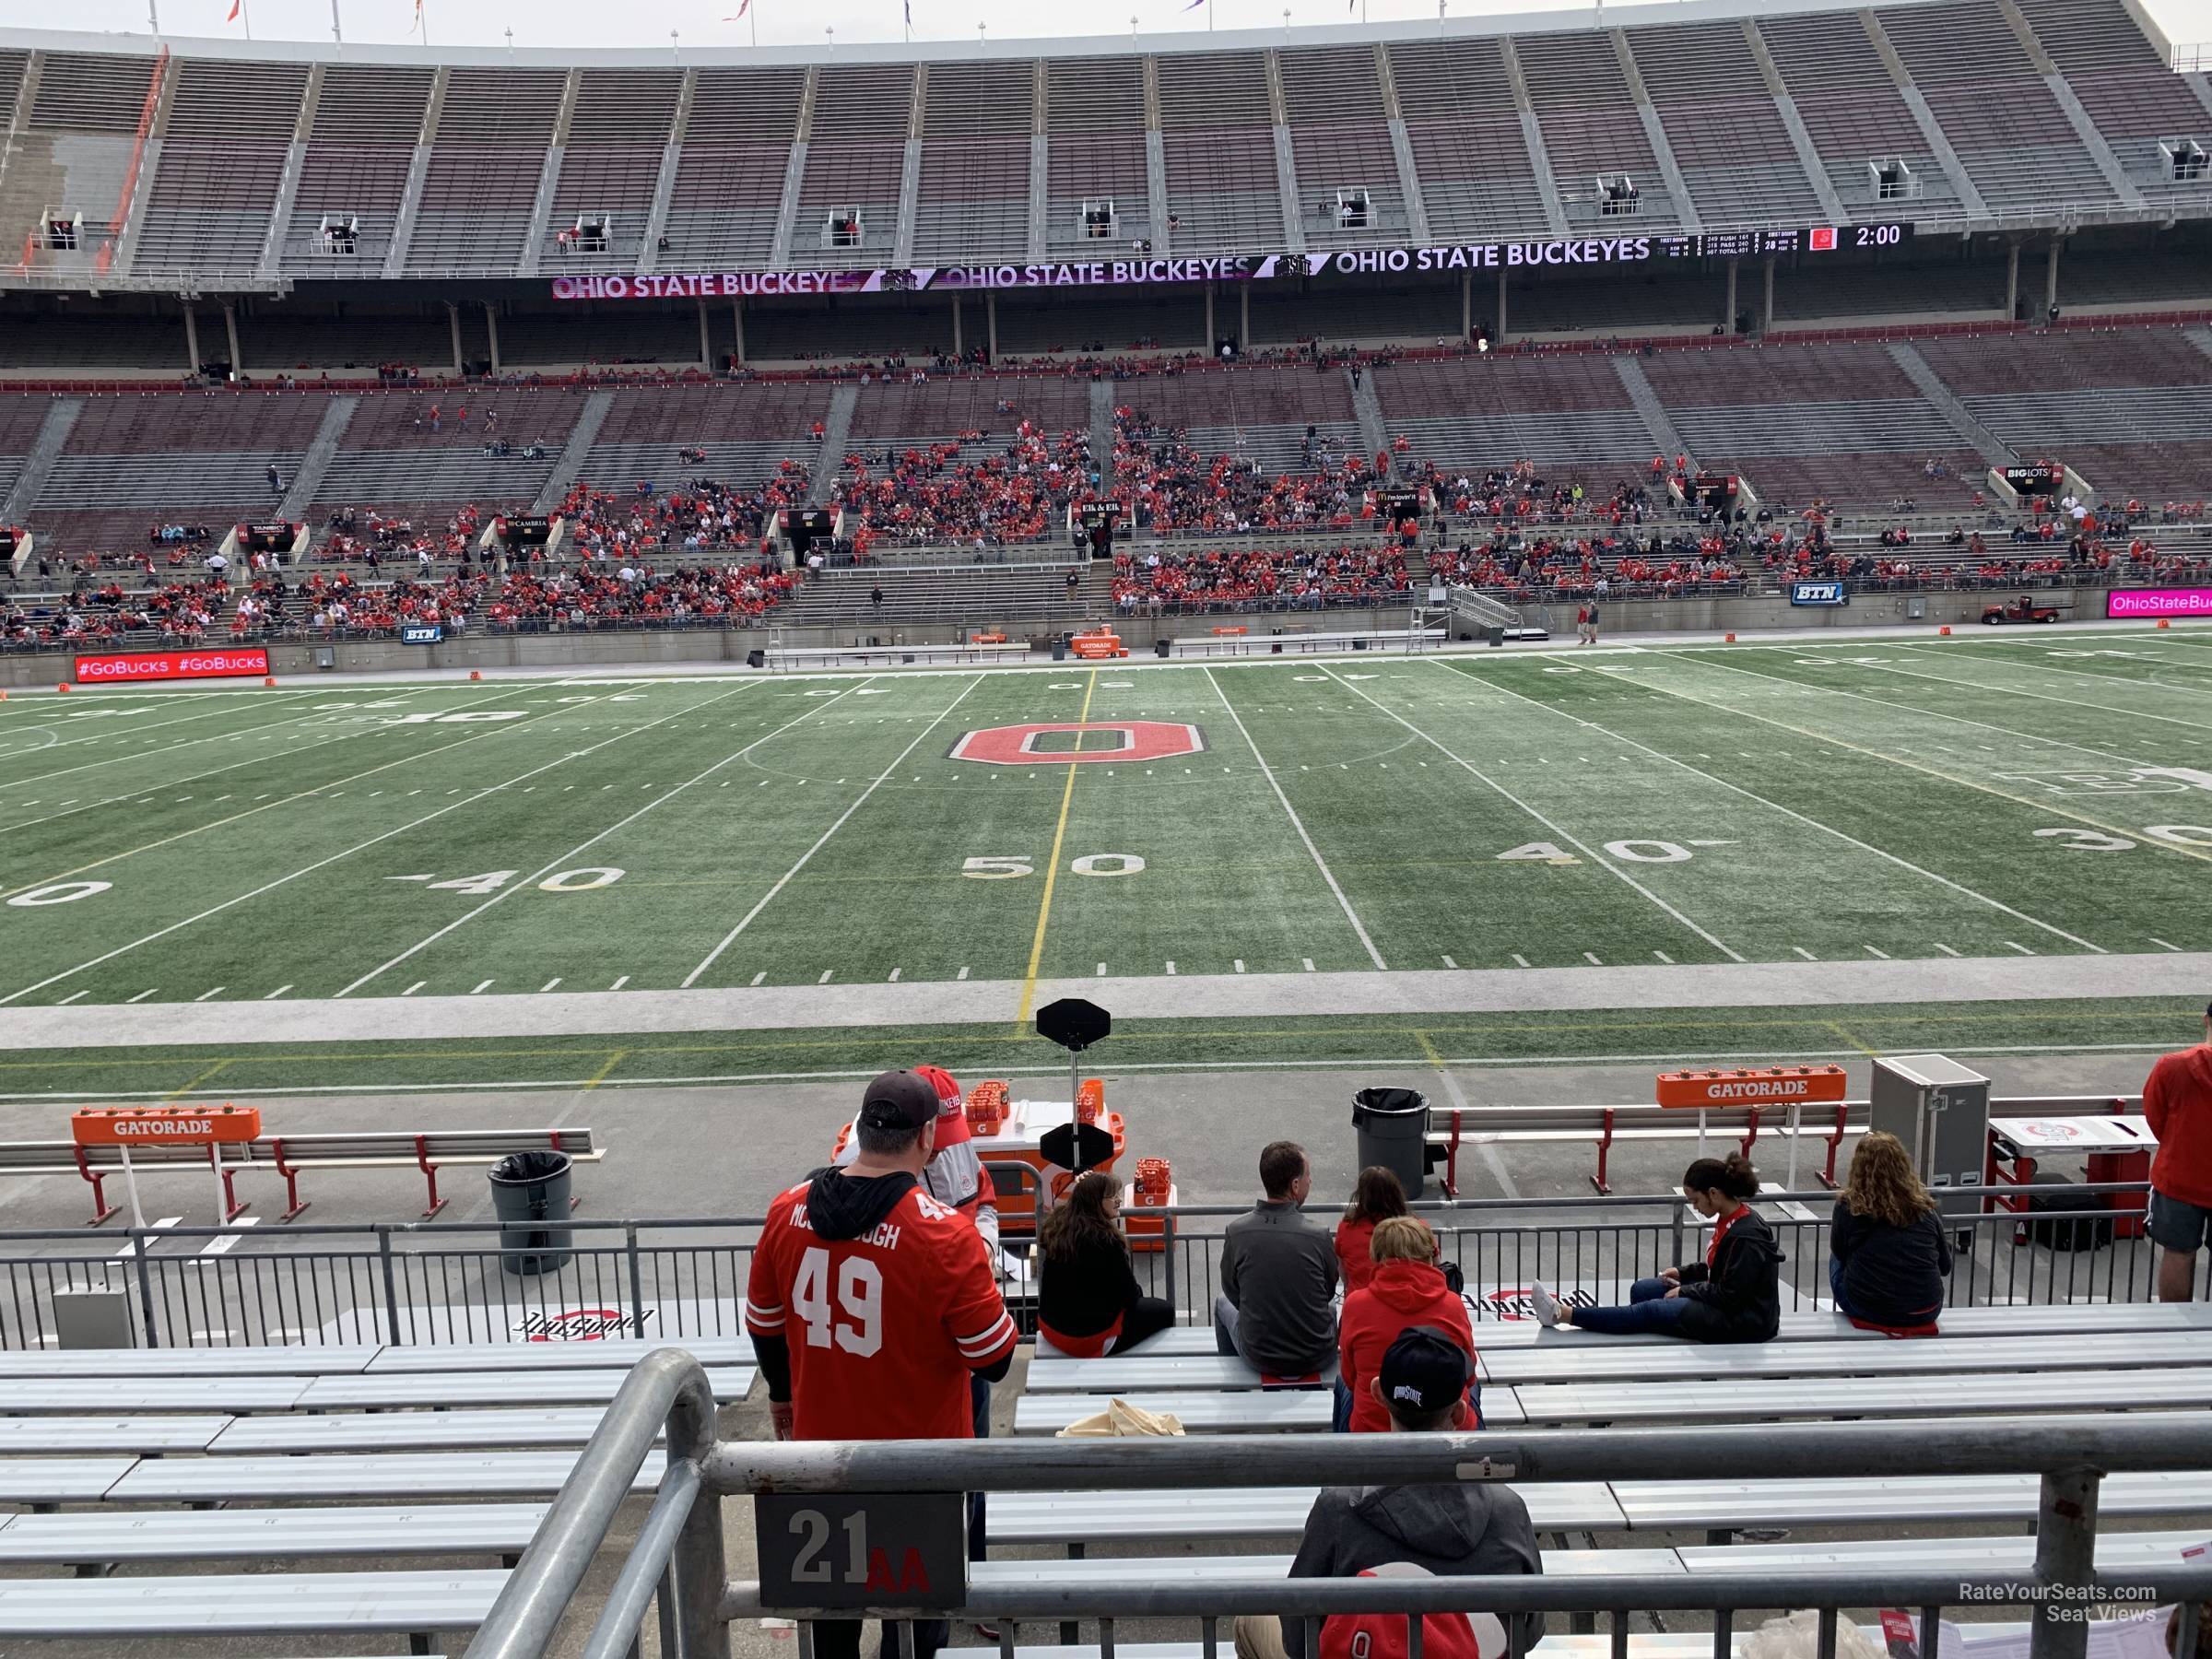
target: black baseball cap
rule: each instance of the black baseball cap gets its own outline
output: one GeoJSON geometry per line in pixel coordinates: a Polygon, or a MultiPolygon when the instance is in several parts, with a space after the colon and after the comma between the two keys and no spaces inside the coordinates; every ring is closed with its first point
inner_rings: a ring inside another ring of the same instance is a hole
{"type": "Polygon", "coordinates": [[[939,1109],[939,1095],[934,1083],[912,1070],[885,1071],[867,1085],[859,1115],[860,1122],[875,1129],[911,1131],[935,1121],[939,1109]]]}
{"type": "Polygon", "coordinates": [[[1380,1386],[1385,1405],[1418,1416],[1441,1411],[1464,1396],[1470,1374],[1467,1352],[1443,1332],[1432,1326],[1414,1325],[1403,1330],[1387,1349],[1379,1367],[1380,1386]]]}

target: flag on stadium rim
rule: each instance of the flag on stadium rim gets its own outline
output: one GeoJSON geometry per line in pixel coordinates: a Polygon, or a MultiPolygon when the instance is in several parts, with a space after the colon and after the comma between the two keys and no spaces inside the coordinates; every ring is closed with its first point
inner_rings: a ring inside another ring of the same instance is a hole
{"type": "Polygon", "coordinates": [[[240,19],[243,0],[233,0],[226,16],[225,22],[234,22],[240,19]]]}
{"type": "Polygon", "coordinates": [[[738,11],[733,15],[724,18],[723,21],[735,21],[742,19],[749,8],[750,0],[741,0],[738,11]]]}

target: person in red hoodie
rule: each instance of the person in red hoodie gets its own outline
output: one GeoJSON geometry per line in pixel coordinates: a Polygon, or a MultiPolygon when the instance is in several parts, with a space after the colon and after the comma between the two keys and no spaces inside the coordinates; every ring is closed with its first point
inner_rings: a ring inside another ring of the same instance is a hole
{"type": "Polygon", "coordinates": [[[1380,1164],[1361,1170],[1351,1200],[1336,1228],[1333,1240],[1342,1283],[1347,1294],[1367,1285],[1374,1271],[1371,1249],[1374,1229],[1382,1220],[1409,1213],[1402,1183],[1394,1171],[1380,1164]]]}
{"type": "MultiPolygon", "coordinates": [[[[1462,1297],[1451,1288],[1436,1263],[1437,1242],[1428,1225],[1411,1215],[1386,1218],[1375,1226],[1371,1246],[1373,1276],[1366,1286],[1347,1295],[1339,1323],[1339,1403],[1349,1394],[1348,1429],[1353,1432],[1382,1432],[1390,1426],[1385,1406],[1366,1384],[1379,1374],[1382,1356],[1404,1329],[1421,1324],[1442,1332],[1467,1351],[1470,1379],[1474,1373],[1474,1347],[1470,1320],[1462,1297]]],[[[1478,1387],[1470,1380],[1465,1416],[1466,1427],[1481,1428],[1478,1387]]]]}
{"type": "Polygon", "coordinates": [[[2161,1249],[2158,1277],[2159,1298],[2166,1302],[2193,1300],[2198,1253],[2212,1241],[2212,1006],[2205,1014],[2206,1042],[2160,1057],[2144,1085],[2144,1115],[2159,1146],[2152,1165],[2147,1231],[2161,1249]]]}

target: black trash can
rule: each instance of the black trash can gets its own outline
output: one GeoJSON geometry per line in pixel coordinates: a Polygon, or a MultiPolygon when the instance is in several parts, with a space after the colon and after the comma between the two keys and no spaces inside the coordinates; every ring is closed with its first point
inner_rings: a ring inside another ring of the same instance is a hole
{"type": "Polygon", "coordinates": [[[1376,1164],[1391,1169],[1399,1178],[1409,1201],[1422,1197],[1427,1171],[1426,1139],[1430,1126],[1430,1108],[1426,1096],[1418,1090],[1400,1088],[1370,1088],[1356,1092],[1353,1101],[1353,1122],[1356,1133],[1358,1163],[1362,1169],[1376,1164]]]}
{"type": "Polygon", "coordinates": [[[1065,660],[1067,654],[1065,638],[1062,635],[1054,635],[1051,641],[1051,659],[1054,662],[1061,662],[1065,660]]]}
{"type": "Polygon", "coordinates": [[[571,1206],[572,1159],[564,1152],[547,1150],[508,1154],[491,1167],[488,1176],[500,1228],[501,1268],[519,1277],[559,1271],[568,1262],[572,1230],[566,1224],[571,1206]]]}

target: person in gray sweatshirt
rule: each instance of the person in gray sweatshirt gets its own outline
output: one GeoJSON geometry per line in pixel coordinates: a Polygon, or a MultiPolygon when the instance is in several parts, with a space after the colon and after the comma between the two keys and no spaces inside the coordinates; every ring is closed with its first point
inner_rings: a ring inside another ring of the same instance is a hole
{"type": "Polygon", "coordinates": [[[1335,1293],[1339,1272],[1331,1232],[1303,1217],[1300,1207],[1312,1188],[1312,1167],[1303,1147],[1282,1140],[1263,1148],[1259,1168],[1265,1196],[1253,1211],[1231,1221],[1225,1230],[1219,1265],[1221,1290],[1214,1304],[1218,1352],[1242,1358],[1267,1377],[1290,1379],[1316,1377],[1334,1364],[1336,1354],[1335,1293]]]}
{"type": "MultiPolygon", "coordinates": [[[[1325,1488],[1314,1501],[1288,1575],[1292,1578],[1351,1577],[1409,1566],[1440,1576],[1500,1576],[1542,1572],[1534,1527],[1520,1494],[1501,1484],[1471,1481],[1391,1487],[1325,1488]]],[[[1370,1385],[1390,1414],[1392,1432],[1451,1432],[1468,1379],[1469,1357],[1457,1342],[1433,1326],[1410,1326],[1392,1343],[1370,1385]]],[[[1236,1620],[1238,1659],[1308,1659],[1305,1620],[1261,1616],[1236,1620]]],[[[1508,1652],[1504,1621],[1472,1607],[1466,1613],[1483,1656],[1508,1652]]],[[[1519,1613],[1518,1649],[1530,1652],[1544,1634],[1541,1613],[1519,1613]]],[[[1394,1615],[1389,1618],[1403,1644],[1404,1619],[1394,1615]]]]}

